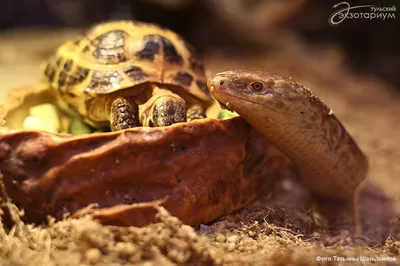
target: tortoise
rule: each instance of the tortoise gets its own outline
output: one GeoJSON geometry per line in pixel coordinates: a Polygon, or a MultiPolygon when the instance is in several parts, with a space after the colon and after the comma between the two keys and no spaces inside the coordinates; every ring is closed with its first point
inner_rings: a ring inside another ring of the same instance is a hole
{"type": "Polygon", "coordinates": [[[141,126],[158,127],[205,118],[205,111],[212,98],[207,88],[204,66],[195,49],[181,37],[172,31],[153,24],[130,21],[111,21],[98,24],[87,30],[83,35],[60,46],[43,67],[43,81],[49,84],[56,95],[59,107],[67,112],[79,114],[87,124],[97,129],[106,129],[110,127],[112,131],[141,126]]]}

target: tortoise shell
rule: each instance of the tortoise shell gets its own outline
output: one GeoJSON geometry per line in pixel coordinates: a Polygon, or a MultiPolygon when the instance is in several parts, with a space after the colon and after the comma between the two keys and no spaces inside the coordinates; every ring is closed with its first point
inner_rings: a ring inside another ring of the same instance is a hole
{"type": "Polygon", "coordinates": [[[88,103],[91,99],[137,86],[129,91],[130,95],[136,95],[141,92],[139,84],[150,82],[178,86],[199,100],[205,102],[209,102],[211,97],[207,88],[204,67],[193,47],[185,41],[177,34],[169,30],[152,24],[129,21],[113,21],[99,24],[91,28],[76,39],[67,42],[59,47],[56,52],[43,67],[44,79],[57,92],[59,100],[65,105],[83,115],[87,114],[88,103]]]}

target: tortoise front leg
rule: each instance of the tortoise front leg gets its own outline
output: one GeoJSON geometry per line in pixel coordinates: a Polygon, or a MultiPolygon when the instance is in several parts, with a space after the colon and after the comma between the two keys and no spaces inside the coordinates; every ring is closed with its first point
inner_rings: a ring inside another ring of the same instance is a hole
{"type": "Polygon", "coordinates": [[[137,104],[131,101],[128,101],[128,99],[123,97],[119,97],[114,99],[111,106],[110,121],[110,126],[112,131],[116,131],[125,129],[135,127],[140,125],[138,119],[138,108],[137,104]]]}
{"type": "Polygon", "coordinates": [[[198,104],[193,104],[187,111],[187,121],[190,121],[188,122],[198,119],[202,119],[206,118],[205,108],[202,105],[198,104]]]}

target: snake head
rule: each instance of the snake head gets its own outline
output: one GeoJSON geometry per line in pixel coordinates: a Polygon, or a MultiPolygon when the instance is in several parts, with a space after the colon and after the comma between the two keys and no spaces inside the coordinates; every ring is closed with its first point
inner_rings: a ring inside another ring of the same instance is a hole
{"type": "Polygon", "coordinates": [[[288,78],[276,75],[260,72],[238,71],[230,71],[219,73],[212,77],[208,81],[208,86],[213,96],[223,105],[242,115],[243,113],[266,112],[272,117],[275,115],[284,114],[289,115],[299,120],[303,117],[311,117],[315,111],[315,106],[319,106],[329,113],[329,109],[307,90],[301,85],[288,78]]]}

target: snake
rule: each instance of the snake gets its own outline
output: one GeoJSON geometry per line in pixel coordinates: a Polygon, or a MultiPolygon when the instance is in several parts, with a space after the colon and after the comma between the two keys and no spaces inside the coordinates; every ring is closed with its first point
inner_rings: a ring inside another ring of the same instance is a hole
{"type": "Polygon", "coordinates": [[[253,128],[284,154],[293,164],[297,169],[301,179],[314,195],[324,198],[342,201],[348,201],[353,199],[356,189],[366,178],[368,170],[368,160],[349,133],[330,108],[325,104],[307,88],[290,78],[274,74],[256,71],[235,70],[217,73],[209,78],[207,84],[212,95],[220,104],[224,108],[237,113],[253,128]]]}

